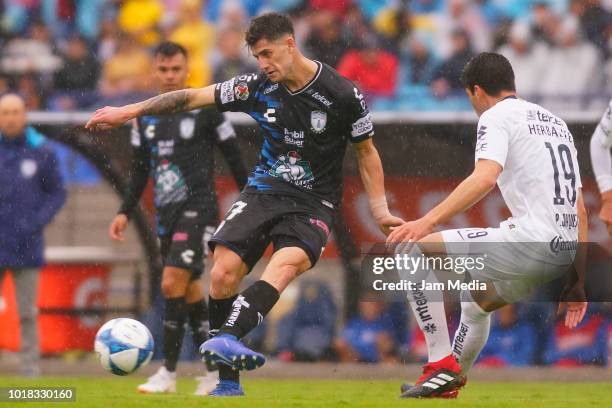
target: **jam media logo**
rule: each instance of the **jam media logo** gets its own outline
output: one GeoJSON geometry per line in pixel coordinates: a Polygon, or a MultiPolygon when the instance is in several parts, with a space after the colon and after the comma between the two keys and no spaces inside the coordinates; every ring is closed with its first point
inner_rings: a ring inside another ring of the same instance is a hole
{"type": "Polygon", "coordinates": [[[248,86],[246,82],[239,82],[234,89],[234,91],[236,98],[240,100],[245,101],[248,99],[249,95],[249,90],[248,86]]]}
{"type": "Polygon", "coordinates": [[[561,236],[555,236],[550,242],[549,246],[551,251],[556,254],[562,251],[575,251],[578,246],[578,240],[573,240],[567,241],[563,240],[561,236]]]}

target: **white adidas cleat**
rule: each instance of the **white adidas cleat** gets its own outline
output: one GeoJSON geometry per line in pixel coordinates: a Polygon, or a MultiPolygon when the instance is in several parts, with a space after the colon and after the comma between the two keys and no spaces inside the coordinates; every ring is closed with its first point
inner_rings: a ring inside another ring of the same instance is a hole
{"type": "Polygon", "coordinates": [[[218,372],[207,372],[205,376],[196,377],[196,380],[198,383],[197,387],[193,395],[203,396],[207,395],[216,388],[218,381],[218,372]]]}
{"type": "Polygon", "coordinates": [[[154,375],[148,378],[147,382],[138,386],[137,389],[140,393],[176,393],[176,373],[169,372],[166,368],[162,366],[154,375]]]}

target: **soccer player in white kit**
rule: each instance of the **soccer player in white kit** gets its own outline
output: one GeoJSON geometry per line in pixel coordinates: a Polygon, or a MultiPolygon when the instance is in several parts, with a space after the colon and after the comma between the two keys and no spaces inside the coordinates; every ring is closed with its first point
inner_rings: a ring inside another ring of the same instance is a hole
{"type": "MultiPolygon", "coordinates": [[[[486,253],[484,268],[470,270],[470,279],[488,283],[486,291],[466,290],[461,292],[461,320],[451,346],[443,302],[426,291],[408,290],[408,300],[426,340],[429,358],[422,375],[413,386],[402,386],[402,398],[457,398],[458,390],[466,383],[466,374],[487,341],[492,310],[527,297],[537,285],[558,277],[569,270],[571,277],[562,294],[558,311],[566,311],[565,324],[574,328],[583,318],[587,305],[584,293],[584,254],[576,244],[587,240],[587,218],[581,192],[581,182],[574,140],[564,121],[540,106],[517,98],[513,71],[508,59],[497,53],[482,53],[472,59],[464,69],[462,80],[471,103],[479,118],[475,154],[475,167],[473,173],[459,184],[447,198],[421,218],[394,228],[386,243],[404,254],[420,257],[459,254],[486,253]],[[488,194],[497,184],[512,216],[495,228],[464,228],[433,233],[434,228],[474,205],[488,194]]],[[[437,282],[436,274],[421,265],[410,279],[416,281],[437,282]]]]}
{"type": "Polygon", "coordinates": [[[591,138],[590,145],[591,158],[593,170],[595,174],[598,187],[601,194],[601,209],[599,215],[600,219],[605,223],[609,234],[612,235],[612,156],[611,152],[612,144],[612,99],[607,109],[600,121],[591,138]]]}

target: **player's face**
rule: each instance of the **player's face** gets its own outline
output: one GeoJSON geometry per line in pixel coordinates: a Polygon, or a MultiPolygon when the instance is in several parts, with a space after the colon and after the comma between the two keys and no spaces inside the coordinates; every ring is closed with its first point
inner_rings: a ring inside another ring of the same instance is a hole
{"type": "Polygon", "coordinates": [[[0,102],[0,132],[8,138],[16,137],[22,134],[26,126],[27,119],[26,109],[22,99],[14,95],[6,95],[0,102]]]}
{"type": "Polygon", "coordinates": [[[295,49],[295,42],[293,38],[287,35],[277,40],[271,41],[264,39],[259,40],[252,48],[252,55],[256,58],[260,70],[273,82],[282,82],[290,71],[292,66],[295,49]]]}
{"type": "Polygon", "coordinates": [[[158,90],[163,93],[185,88],[186,81],[188,76],[187,60],[183,54],[179,53],[169,57],[158,54],[155,58],[154,77],[158,90]]]}

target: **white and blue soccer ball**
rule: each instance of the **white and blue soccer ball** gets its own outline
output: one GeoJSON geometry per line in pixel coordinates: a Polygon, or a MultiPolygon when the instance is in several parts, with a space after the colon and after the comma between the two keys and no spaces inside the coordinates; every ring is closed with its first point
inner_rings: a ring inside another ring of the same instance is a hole
{"type": "Polygon", "coordinates": [[[109,321],[102,326],[98,331],[95,338],[94,350],[97,354],[103,368],[116,375],[127,375],[134,372],[149,362],[153,354],[154,342],[151,334],[147,327],[137,320],[126,318],[118,318],[109,321]]]}

